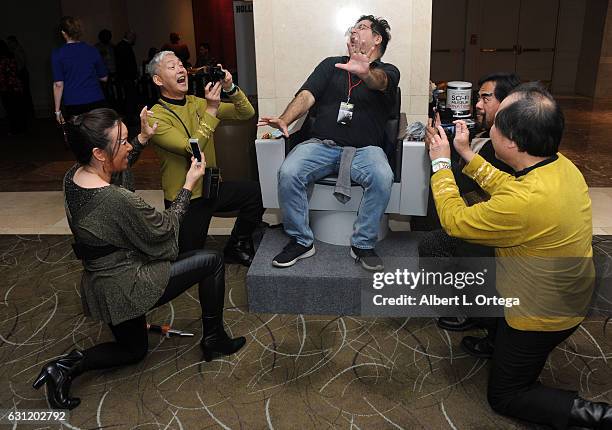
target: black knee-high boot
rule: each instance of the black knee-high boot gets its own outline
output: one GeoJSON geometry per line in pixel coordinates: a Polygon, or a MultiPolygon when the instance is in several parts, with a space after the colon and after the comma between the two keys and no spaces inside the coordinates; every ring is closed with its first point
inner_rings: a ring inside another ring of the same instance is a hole
{"type": "Polygon", "coordinates": [[[47,395],[48,401],[51,407],[57,409],[72,409],[76,407],[80,404],[80,399],[71,397],[69,392],[71,383],[74,377],[81,373],[81,368],[84,357],[82,353],[75,349],[70,353],[57,360],[45,364],[33,384],[33,388],[38,389],[45,383],[47,387],[47,395]]]}
{"type": "Polygon", "coordinates": [[[203,352],[205,361],[210,361],[214,358],[225,355],[230,355],[236,352],[242,348],[246,342],[246,338],[242,336],[235,338],[230,338],[224,330],[223,321],[223,315],[203,316],[203,339],[201,343],[201,347],[203,352]]]}
{"type": "Polygon", "coordinates": [[[224,330],[223,321],[223,313],[225,293],[225,270],[222,258],[218,257],[213,275],[200,282],[199,287],[199,297],[202,309],[203,337],[201,343],[205,361],[209,361],[218,356],[233,354],[243,347],[246,342],[245,337],[230,338],[224,330]]]}

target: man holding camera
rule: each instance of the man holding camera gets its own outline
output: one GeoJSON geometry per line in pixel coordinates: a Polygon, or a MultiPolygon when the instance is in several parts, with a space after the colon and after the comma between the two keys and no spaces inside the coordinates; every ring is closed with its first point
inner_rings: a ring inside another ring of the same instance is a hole
{"type": "MultiPolygon", "coordinates": [[[[483,132],[469,142],[471,148],[488,162],[501,171],[512,174],[512,168],[496,157],[492,142],[489,134],[497,112],[501,103],[511,91],[521,83],[519,77],[513,73],[498,72],[483,76],[479,81],[478,100],[476,107],[476,119],[483,132]]],[[[435,257],[478,257],[489,258],[494,256],[494,249],[489,247],[465,242],[449,236],[445,231],[440,229],[425,233],[419,245],[419,255],[424,258],[435,257]]],[[[462,159],[457,163],[453,163],[451,168],[460,194],[469,205],[488,200],[490,196],[473,179],[462,173],[464,163],[462,159]]],[[[485,327],[490,323],[495,323],[484,319],[458,317],[440,317],[437,325],[445,330],[462,331],[477,327],[485,327]]],[[[493,342],[491,338],[479,339],[468,335],[462,343],[462,348],[473,355],[486,358],[493,355],[493,342]]],[[[438,133],[429,120],[425,140],[426,145],[431,144],[438,133]]],[[[433,216],[438,216],[432,203],[433,216]]]]}
{"type": "Polygon", "coordinates": [[[513,168],[513,175],[497,169],[473,151],[468,142],[469,133],[464,121],[458,121],[453,145],[466,164],[463,171],[491,195],[491,199],[468,207],[461,197],[448,161],[450,150],[448,139],[441,126],[428,144],[434,172],[430,183],[442,226],[450,236],[495,248],[497,275],[496,287],[500,297],[519,299],[519,305],[504,309],[504,315],[489,330],[494,343],[494,350],[488,385],[487,399],[492,409],[501,414],[559,429],[570,427],[612,429],[612,408],[608,404],[591,402],[580,398],[576,392],[547,387],[537,381],[550,353],[576,331],[588,312],[594,287],[595,273],[592,257],[592,213],[587,184],[577,167],[558,151],[564,128],[564,116],[554,98],[538,82],[518,86],[500,105],[490,132],[495,155],[513,168]]]}
{"type": "MultiPolygon", "coordinates": [[[[154,83],[158,86],[161,96],[157,104],[153,106],[154,116],[159,125],[152,141],[161,161],[162,183],[166,208],[174,200],[182,186],[182,179],[189,168],[193,151],[188,140],[197,139],[208,171],[204,180],[218,175],[213,134],[220,121],[226,119],[248,120],[256,113],[245,95],[233,82],[231,74],[220,66],[209,71],[210,80],[205,88],[205,99],[188,94],[188,74],[179,58],[171,51],[163,51],[156,54],[147,67],[154,83]],[[220,102],[221,91],[228,96],[232,103],[220,102]]],[[[213,213],[239,210],[238,217],[225,250],[226,261],[238,263],[247,266],[251,263],[254,253],[251,235],[260,222],[264,212],[259,184],[253,181],[220,181],[217,188],[214,183],[206,187],[209,194],[203,193],[203,179],[192,190],[191,203],[181,225],[179,237],[180,253],[203,248],[213,213]]]]}

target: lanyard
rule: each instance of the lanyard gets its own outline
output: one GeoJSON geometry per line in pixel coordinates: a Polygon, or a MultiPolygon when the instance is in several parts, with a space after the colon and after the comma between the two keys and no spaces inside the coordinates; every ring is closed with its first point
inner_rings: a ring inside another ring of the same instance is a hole
{"type": "Polygon", "coordinates": [[[347,70],[348,80],[348,87],[347,104],[350,100],[350,99],[352,92],[353,89],[362,83],[362,80],[359,80],[359,82],[355,84],[352,83],[352,79],[350,74],[347,70]]]}

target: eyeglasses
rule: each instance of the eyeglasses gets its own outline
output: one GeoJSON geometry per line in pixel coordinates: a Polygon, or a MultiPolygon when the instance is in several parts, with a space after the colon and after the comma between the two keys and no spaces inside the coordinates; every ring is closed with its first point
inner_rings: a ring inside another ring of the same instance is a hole
{"type": "Polygon", "coordinates": [[[351,34],[352,32],[357,31],[362,31],[368,29],[372,30],[373,33],[377,33],[376,32],[371,26],[368,26],[364,24],[360,24],[358,25],[349,27],[346,32],[346,34],[347,36],[351,34]]]}
{"type": "Polygon", "coordinates": [[[360,24],[357,26],[353,26],[352,29],[355,30],[362,31],[368,29],[372,29],[372,27],[364,24],[360,24]]]}
{"type": "Polygon", "coordinates": [[[486,103],[490,102],[492,98],[494,95],[494,93],[490,92],[486,93],[484,92],[482,93],[478,93],[477,100],[482,100],[486,103]]]}

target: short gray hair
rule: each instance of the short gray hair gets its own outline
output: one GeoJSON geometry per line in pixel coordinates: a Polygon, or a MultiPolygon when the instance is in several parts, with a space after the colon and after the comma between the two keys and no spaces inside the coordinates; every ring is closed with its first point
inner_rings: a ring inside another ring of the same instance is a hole
{"type": "Polygon", "coordinates": [[[154,74],[159,74],[159,67],[161,62],[166,55],[170,54],[175,55],[174,51],[165,50],[167,51],[161,51],[155,54],[154,56],[147,65],[146,68],[147,73],[151,76],[156,75],[154,74]]]}

